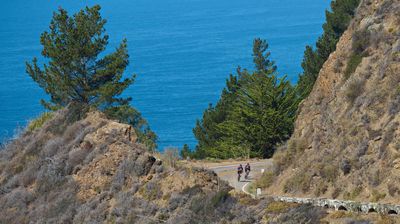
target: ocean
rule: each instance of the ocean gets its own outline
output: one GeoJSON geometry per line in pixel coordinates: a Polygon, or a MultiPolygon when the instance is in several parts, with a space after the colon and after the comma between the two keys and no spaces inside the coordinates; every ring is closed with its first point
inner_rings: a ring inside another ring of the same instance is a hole
{"type": "Polygon", "coordinates": [[[38,100],[47,97],[25,72],[25,63],[35,57],[41,58],[40,34],[48,28],[53,12],[62,7],[73,13],[88,5],[100,4],[102,8],[102,16],[107,19],[106,30],[110,37],[110,41],[107,52],[113,51],[123,38],[127,38],[130,57],[130,63],[126,74],[137,74],[136,82],[123,94],[133,98],[132,105],[137,108],[148,121],[151,127],[159,136],[159,150],[168,147],[181,147],[186,143],[192,148],[197,144],[192,132],[196,119],[201,118],[203,111],[211,103],[216,104],[228,75],[235,73],[237,66],[244,68],[253,69],[251,52],[253,38],[260,37],[268,41],[272,59],[277,63],[279,74],[286,75],[291,82],[295,83],[300,72],[303,53],[306,45],[313,44],[322,32],[322,25],[325,19],[325,10],[329,8],[330,0],[153,0],[102,0],[98,1],[42,0],[27,1],[19,0],[8,1],[0,0],[0,140],[11,138],[32,119],[44,111],[38,100]]]}

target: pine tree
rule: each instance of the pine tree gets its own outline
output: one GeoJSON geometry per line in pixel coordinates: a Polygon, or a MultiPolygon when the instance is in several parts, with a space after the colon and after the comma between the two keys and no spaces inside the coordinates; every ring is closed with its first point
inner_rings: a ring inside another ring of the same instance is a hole
{"type": "Polygon", "coordinates": [[[26,63],[26,68],[27,72],[32,78],[36,82],[50,95],[50,103],[42,100],[42,104],[48,109],[55,109],[63,107],[72,102],[103,108],[111,105],[120,104],[125,104],[131,99],[117,98],[134,80],[134,76],[121,80],[124,72],[128,64],[127,44],[125,38],[113,53],[108,54],[101,58],[99,56],[106,48],[109,37],[105,33],[104,25],[107,21],[100,16],[100,6],[97,5],[91,8],[87,7],[70,17],[66,10],[60,8],[57,13],[54,14],[50,24],[50,31],[41,34],[40,43],[43,45],[42,56],[48,60],[48,64],[44,64],[43,69],[38,66],[37,58],[33,59],[32,63],[26,63]]]}
{"type": "Polygon", "coordinates": [[[194,135],[198,141],[198,145],[196,151],[195,149],[196,155],[195,153],[196,158],[202,158],[207,155],[205,155],[205,151],[211,151],[215,149],[218,139],[225,135],[218,127],[218,124],[222,123],[226,119],[228,114],[231,110],[232,105],[236,98],[236,93],[240,86],[239,82],[240,76],[240,68],[237,69],[238,74],[237,76],[231,75],[229,77],[226,81],[226,87],[223,89],[220,100],[218,102],[215,107],[210,104],[208,108],[204,111],[202,119],[196,121],[196,125],[193,131],[194,135]]]}
{"type": "Polygon", "coordinates": [[[298,102],[298,98],[294,89],[286,79],[285,77],[277,78],[276,65],[269,59],[268,44],[264,40],[256,39],[253,44],[253,60],[256,70],[252,72],[238,68],[236,77],[231,75],[223,92],[221,98],[216,107],[210,107],[204,112],[202,120],[197,122],[197,126],[194,130],[195,135],[199,142],[194,155],[201,155],[204,157],[227,158],[248,157],[271,157],[276,145],[289,137],[293,128],[293,124],[298,102]]]}
{"type": "Polygon", "coordinates": [[[244,80],[242,86],[238,92],[237,99],[234,104],[233,109],[228,118],[220,126],[226,134],[226,137],[220,139],[220,148],[228,152],[231,151],[230,156],[237,155],[255,157],[271,157],[275,149],[276,144],[280,143],[289,138],[292,131],[298,102],[294,89],[285,77],[279,78],[273,61],[269,60],[268,46],[265,40],[257,39],[254,42],[253,54],[256,70],[250,75],[246,70],[242,76],[244,80]]]}
{"type": "Polygon", "coordinates": [[[86,112],[90,106],[102,110],[108,117],[132,125],[135,129],[140,143],[146,144],[151,151],[157,147],[156,142],[157,136],[150,128],[147,122],[136,109],[129,105],[130,98],[119,97],[124,90],[134,81],[135,75],[123,79],[124,72],[128,64],[127,42],[125,38],[115,51],[102,57],[99,57],[106,48],[109,38],[104,27],[106,20],[101,17],[100,12],[101,7],[97,5],[91,8],[87,7],[72,16],[68,15],[67,11],[61,8],[54,14],[50,24],[50,31],[41,34],[40,42],[43,46],[42,55],[48,62],[43,68],[39,68],[37,58],[33,59],[32,63],[26,63],[26,71],[50,97],[50,102],[40,101],[46,109],[56,110],[70,104],[76,105],[78,117],[86,112]]]}
{"type": "Polygon", "coordinates": [[[192,157],[192,154],[190,149],[188,145],[186,144],[184,144],[182,149],[180,153],[182,159],[186,159],[192,157]]]}
{"type": "Polygon", "coordinates": [[[315,50],[310,46],[306,46],[302,63],[303,73],[299,75],[299,79],[297,88],[300,96],[304,99],[309,95],[318,76],[320,70],[331,53],[336,50],[336,45],[342,35],[347,28],[352,18],[354,17],[355,11],[359,4],[360,0],[333,0],[331,3],[331,11],[326,10],[326,22],[323,26],[323,34],[317,41],[315,50]]]}

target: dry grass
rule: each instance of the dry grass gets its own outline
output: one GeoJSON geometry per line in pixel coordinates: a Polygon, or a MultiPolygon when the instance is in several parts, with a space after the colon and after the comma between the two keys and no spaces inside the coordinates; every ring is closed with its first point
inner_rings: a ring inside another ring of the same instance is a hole
{"type": "Polygon", "coordinates": [[[44,112],[37,118],[29,122],[27,129],[27,130],[31,132],[37,129],[42,127],[44,124],[45,123],[50,120],[54,117],[54,113],[52,112],[44,112]]]}
{"type": "Polygon", "coordinates": [[[260,178],[256,180],[254,185],[258,188],[267,188],[271,186],[274,180],[275,174],[271,171],[265,171],[260,178]]]}
{"type": "Polygon", "coordinates": [[[305,193],[309,191],[312,178],[311,174],[307,173],[298,173],[294,175],[286,181],[283,187],[283,191],[286,193],[293,193],[300,192],[305,193]]]}
{"type": "Polygon", "coordinates": [[[270,203],[269,203],[267,207],[266,208],[266,212],[269,213],[282,213],[287,211],[288,209],[293,208],[299,206],[299,204],[294,203],[280,202],[274,201],[270,203]]]}

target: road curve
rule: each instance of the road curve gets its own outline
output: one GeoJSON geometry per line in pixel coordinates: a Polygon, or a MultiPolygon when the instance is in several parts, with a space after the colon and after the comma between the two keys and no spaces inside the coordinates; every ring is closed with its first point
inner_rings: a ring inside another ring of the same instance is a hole
{"type": "MultiPolygon", "coordinates": [[[[254,161],[250,161],[249,163],[251,167],[250,177],[246,180],[244,179],[244,175],[242,175],[241,180],[239,183],[237,180],[237,167],[239,166],[240,162],[233,162],[229,164],[218,166],[209,167],[209,169],[213,170],[221,179],[227,181],[235,190],[239,191],[243,191],[247,193],[245,189],[247,184],[248,184],[254,180],[259,176],[261,175],[261,170],[263,169],[266,171],[272,168],[272,161],[273,160],[269,159],[268,160],[254,161]]],[[[247,164],[242,162],[243,167],[247,164]]]]}

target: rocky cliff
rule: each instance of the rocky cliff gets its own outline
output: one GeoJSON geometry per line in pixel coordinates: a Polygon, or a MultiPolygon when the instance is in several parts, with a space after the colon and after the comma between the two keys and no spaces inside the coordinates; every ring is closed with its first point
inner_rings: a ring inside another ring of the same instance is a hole
{"type": "Polygon", "coordinates": [[[275,156],[277,178],[269,192],[274,194],[301,195],[368,201],[399,203],[400,199],[400,55],[400,0],[362,0],[355,17],[337,45],[337,49],[328,59],[321,70],[310,96],[301,103],[293,135],[287,145],[280,150],[275,156]]]}

